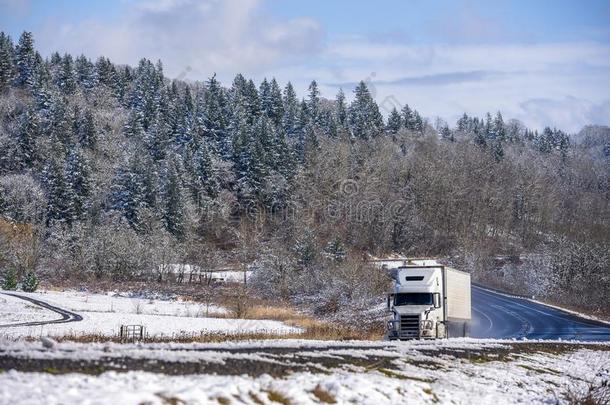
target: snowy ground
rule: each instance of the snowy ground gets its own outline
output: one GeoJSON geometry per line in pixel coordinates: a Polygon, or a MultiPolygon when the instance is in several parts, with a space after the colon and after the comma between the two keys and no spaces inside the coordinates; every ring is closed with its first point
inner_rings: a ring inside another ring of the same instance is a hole
{"type": "MultiPolygon", "coordinates": [[[[227,310],[220,307],[187,301],[132,298],[115,293],[101,294],[70,291],[63,292],[46,291],[34,293],[17,293],[20,295],[35,298],[50,304],[79,314],[84,318],[81,322],[0,328],[0,336],[16,337],[27,336],[33,337],[45,335],[55,336],[89,334],[117,335],[120,325],[144,325],[149,336],[173,336],[183,334],[194,334],[206,332],[251,333],[257,332],[282,333],[299,331],[280,322],[268,320],[248,320],[215,318],[214,315],[226,314],[227,310]]],[[[50,320],[57,319],[59,315],[17,298],[0,294],[0,326],[31,321],[50,320]]]]}
{"type": "Polygon", "coordinates": [[[0,325],[20,323],[22,322],[41,321],[48,321],[58,318],[57,314],[54,313],[22,300],[6,295],[0,295],[0,325]]]}
{"type": "Polygon", "coordinates": [[[584,393],[590,384],[599,385],[610,378],[610,345],[555,342],[525,342],[461,339],[435,342],[340,342],[284,341],[247,342],[227,344],[97,345],[61,344],[51,350],[44,350],[36,343],[10,343],[0,346],[0,369],[11,370],[0,374],[0,403],[38,404],[78,404],[85,403],[158,404],[243,403],[247,404],[369,403],[444,403],[461,404],[564,403],[566,393],[584,393]]]}

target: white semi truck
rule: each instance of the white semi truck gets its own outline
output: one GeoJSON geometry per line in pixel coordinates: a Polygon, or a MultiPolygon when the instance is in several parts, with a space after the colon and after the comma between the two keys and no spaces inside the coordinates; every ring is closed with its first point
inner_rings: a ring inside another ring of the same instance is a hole
{"type": "Polygon", "coordinates": [[[391,340],[404,339],[426,339],[468,336],[471,313],[471,293],[470,274],[425,260],[422,264],[408,262],[392,270],[396,281],[393,293],[389,294],[387,301],[387,307],[391,314],[391,319],[388,323],[387,338],[391,340]]]}

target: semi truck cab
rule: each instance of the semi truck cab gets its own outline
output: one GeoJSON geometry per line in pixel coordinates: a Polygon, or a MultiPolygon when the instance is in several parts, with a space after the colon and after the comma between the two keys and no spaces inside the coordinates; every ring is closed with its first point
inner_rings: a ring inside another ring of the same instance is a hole
{"type": "Polygon", "coordinates": [[[387,298],[387,307],[391,316],[387,326],[387,336],[389,340],[404,339],[424,339],[445,338],[451,336],[466,336],[470,317],[470,275],[441,265],[404,265],[396,269],[394,290],[387,298]]]}

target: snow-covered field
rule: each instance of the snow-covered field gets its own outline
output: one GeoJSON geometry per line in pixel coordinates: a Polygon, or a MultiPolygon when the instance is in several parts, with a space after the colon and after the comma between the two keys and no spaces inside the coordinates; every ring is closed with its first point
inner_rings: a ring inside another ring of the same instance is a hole
{"type": "Polygon", "coordinates": [[[344,342],[274,341],[200,345],[98,345],[62,344],[51,350],[41,350],[37,343],[10,343],[0,349],[0,353],[20,361],[33,358],[37,361],[71,360],[78,364],[89,361],[114,365],[130,357],[146,360],[141,364],[149,367],[153,358],[159,367],[153,371],[106,371],[97,376],[75,373],[61,374],[14,371],[0,372],[0,403],[44,404],[117,404],[164,404],[169,403],[192,404],[218,403],[253,404],[289,403],[293,404],[326,403],[362,403],[371,404],[394,403],[508,404],[517,403],[536,404],[565,403],[565,394],[585,394],[590,384],[597,385],[610,378],[610,344],[590,345],[563,343],[541,343],[460,339],[434,342],[344,342]],[[169,375],[160,372],[160,363],[211,365],[225,372],[169,375]],[[285,371],[282,367],[292,367],[292,371],[285,371]]]}
{"type": "MultiPolygon", "coordinates": [[[[0,325],[37,321],[49,321],[57,318],[58,315],[28,302],[6,295],[0,295],[0,325]]],[[[0,329],[0,336],[2,333],[0,329]]]]}
{"type": "MultiPolygon", "coordinates": [[[[53,290],[34,293],[17,293],[21,295],[37,299],[58,307],[77,313],[83,317],[82,321],[76,322],[31,326],[0,328],[0,336],[7,336],[11,337],[48,335],[53,336],[89,334],[117,335],[121,325],[143,325],[150,336],[173,336],[183,334],[195,334],[205,332],[252,333],[256,332],[285,333],[299,330],[276,321],[262,320],[227,319],[213,317],[227,312],[226,308],[187,301],[150,299],[131,297],[115,293],[101,294],[71,291],[59,292],[53,290]]],[[[45,321],[58,319],[59,315],[18,298],[0,294],[0,325],[4,325],[34,321],[45,321]]]]}

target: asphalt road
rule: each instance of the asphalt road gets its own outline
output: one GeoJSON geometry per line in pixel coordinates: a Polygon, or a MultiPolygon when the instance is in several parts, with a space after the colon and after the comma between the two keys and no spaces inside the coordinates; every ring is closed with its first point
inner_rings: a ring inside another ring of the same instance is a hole
{"type": "Polygon", "coordinates": [[[592,341],[610,341],[610,325],[590,320],[541,304],[524,299],[501,294],[481,287],[472,285],[472,320],[470,332],[470,337],[483,338],[503,338],[554,339],[592,341]]]}
{"type": "Polygon", "coordinates": [[[11,293],[1,293],[7,295],[27,301],[33,304],[56,313],[60,315],[60,318],[54,320],[44,321],[38,321],[7,324],[0,324],[0,328],[23,326],[36,326],[49,324],[64,323],[82,321],[82,316],[73,312],[60,308],[39,300],[29,297],[11,293]]]}

